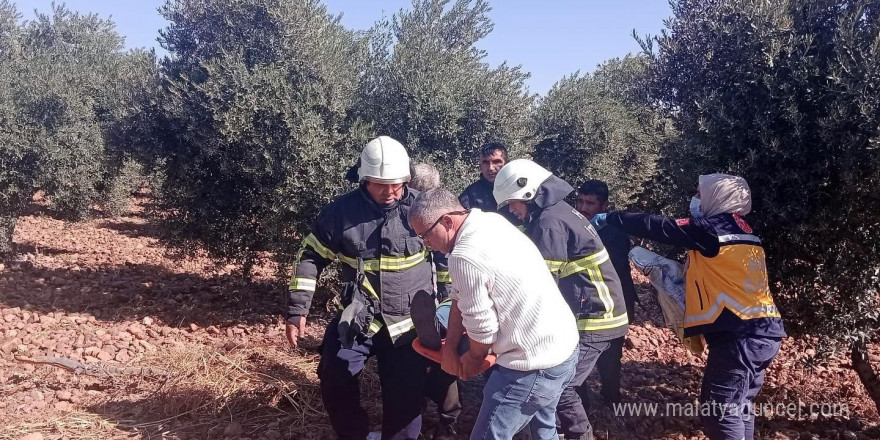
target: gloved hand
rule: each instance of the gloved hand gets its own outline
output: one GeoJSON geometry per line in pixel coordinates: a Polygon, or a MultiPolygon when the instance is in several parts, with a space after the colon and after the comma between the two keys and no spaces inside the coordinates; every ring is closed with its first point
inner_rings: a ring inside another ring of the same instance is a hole
{"type": "Polygon", "coordinates": [[[343,348],[352,348],[357,337],[362,335],[366,336],[371,322],[373,318],[372,307],[364,302],[360,297],[355,296],[347,307],[342,312],[338,326],[338,331],[339,339],[343,348]]]}
{"type": "Polygon", "coordinates": [[[597,230],[601,229],[607,225],[607,213],[599,213],[594,215],[590,221],[597,230]]]}

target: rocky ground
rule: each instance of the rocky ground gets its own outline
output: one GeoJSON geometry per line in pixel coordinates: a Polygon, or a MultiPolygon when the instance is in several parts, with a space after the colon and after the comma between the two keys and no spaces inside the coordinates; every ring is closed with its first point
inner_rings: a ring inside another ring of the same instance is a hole
{"type": "MultiPolygon", "coordinates": [[[[283,343],[282,323],[277,315],[283,301],[283,284],[274,281],[274,267],[257,267],[253,283],[243,283],[231,267],[218,267],[202,256],[174,260],[157,241],[157,230],[141,214],[147,199],[138,198],[129,216],[70,225],[43,213],[38,205],[17,223],[15,241],[20,252],[16,260],[0,264],[0,428],[0,439],[267,439],[309,439],[332,438],[317,390],[317,351],[324,318],[315,318],[302,348],[293,351],[283,343]]],[[[662,416],[668,402],[691,404],[698,394],[704,359],[688,353],[669,330],[659,327],[659,308],[645,279],[639,277],[643,307],[637,310],[637,323],[632,325],[623,365],[624,402],[660,404],[658,416],[619,416],[591,397],[590,412],[599,439],[703,439],[697,415],[662,416]]],[[[772,415],[758,419],[758,439],[880,439],[879,416],[844,358],[808,366],[807,360],[814,354],[812,341],[788,339],[770,370],[758,403],[802,405],[798,416],[772,415]],[[823,402],[837,407],[809,407],[823,402]]],[[[464,385],[465,407],[461,429],[466,434],[480,403],[480,380],[464,385]]],[[[362,377],[368,407],[379,424],[378,380],[371,366],[362,377]]],[[[880,349],[872,347],[872,361],[880,368],[880,349]]],[[[426,431],[434,424],[433,409],[429,409],[426,431]]]]}

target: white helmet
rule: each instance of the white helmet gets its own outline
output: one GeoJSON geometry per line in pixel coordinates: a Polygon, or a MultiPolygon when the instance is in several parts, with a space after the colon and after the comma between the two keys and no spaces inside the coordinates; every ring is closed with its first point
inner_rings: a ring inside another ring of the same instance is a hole
{"type": "Polygon", "coordinates": [[[498,204],[499,208],[504,206],[512,200],[528,201],[534,199],[541,184],[552,176],[551,172],[532,161],[527,159],[516,159],[506,164],[498,173],[494,182],[493,195],[498,204]]]}
{"type": "Polygon", "coordinates": [[[360,156],[358,172],[359,182],[366,180],[382,184],[395,184],[410,181],[410,159],[403,145],[389,136],[379,136],[366,144],[360,156]]]}

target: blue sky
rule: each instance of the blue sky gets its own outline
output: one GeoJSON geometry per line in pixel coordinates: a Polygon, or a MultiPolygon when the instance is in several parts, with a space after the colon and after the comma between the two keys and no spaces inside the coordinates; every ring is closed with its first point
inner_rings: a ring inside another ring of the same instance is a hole
{"type": "MultiPolygon", "coordinates": [[[[511,65],[522,65],[524,70],[532,74],[529,84],[530,91],[544,95],[558,79],[577,71],[590,72],[600,63],[607,59],[638,51],[639,47],[630,34],[634,28],[639,35],[659,33],[671,13],[667,0],[490,0],[493,9],[489,15],[495,24],[494,31],[478,45],[488,53],[487,62],[493,65],[506,61],[511,65]]],[[[128,47],[158,47],[156,40],[158,30],[166,24],[156,11],[163,0],[66,0],[66,4],[71,9],[83,12],[95,12],[104,17],[112,16],[128,47]]],[[[410,7],[410,0],[324,0],[330,13],[343,13],[343,24],[353,29],[366,29],[384,15],[390,16],[399,9],[410,7]]],[[[20,0],[15,3],[26,19],[32,18],[35,7],[42,12],[49,11],[52,0],[20,0]]]]}

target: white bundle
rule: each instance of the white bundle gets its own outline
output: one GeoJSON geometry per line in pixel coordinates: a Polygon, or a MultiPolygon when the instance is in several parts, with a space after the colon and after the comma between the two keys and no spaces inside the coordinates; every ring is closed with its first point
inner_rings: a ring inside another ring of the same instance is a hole
{"type": "Polygon", "coordinates": [[[629,253],[629,259],[643,274],[647,276],[658,293],[658,302],[660,303],[666,325],[674,330],[677,336],[691,352],[698,355],[703,352],[704,345],[701,337],[691,337],[685,338],[683,334],[685,310],[685,276],[683,264],[664,257],[641,247],[635,246],[629,253]]]}

